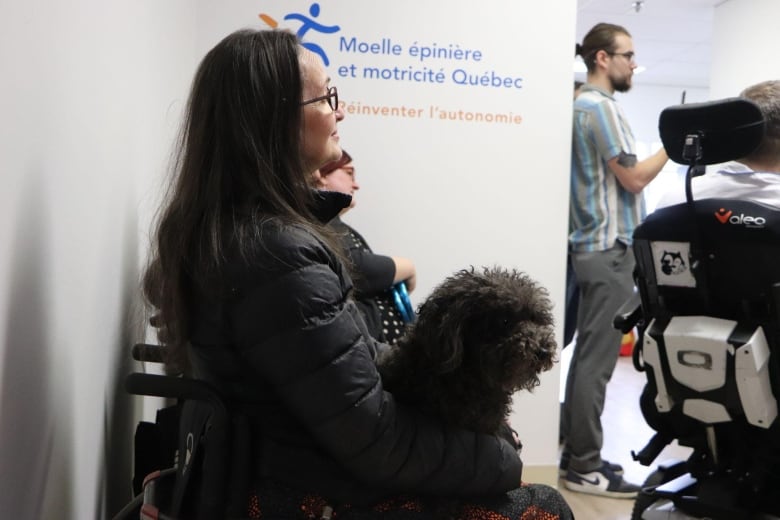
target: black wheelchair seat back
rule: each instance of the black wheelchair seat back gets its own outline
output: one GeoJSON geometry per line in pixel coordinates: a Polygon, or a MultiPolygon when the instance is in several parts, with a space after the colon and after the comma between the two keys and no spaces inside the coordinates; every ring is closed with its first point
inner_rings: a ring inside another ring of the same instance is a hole
{"type": "Polygon", "coordinates": [[[635,459],[648,466],[673,439],[693,449],[691,457],[671,471],[662,467],[663,478],[651,474],[651,485],[638,497],[632,518],[749,518],[756,512],[780,515],[780,500],[774,491],[780,484],[780,423],[777,419],[780,386],[780,209],[753,202],[726,198],[694,200],[691,179],[703,166],[746,156],[759,145],[763,136],[763,117],[755,104],[739,98],[667,109],[659,118],[662,139],[671,159],[690,166],[686,178],[686,202],[655,211],[635,230],[633,247],[636,260],[635,280],[641,302],[639,342],[635,351],[635,365],[646,373],[648,381],[639,403],[646,420],[657,433],[635,459]],[[670,502],[680,515],[667,517],[670,502]]]}
{"type": "Polygon", "coordinates": [[[777,315],[770,314],[767,305],[771,300],[773,286],[780,281],[780,210],[757,203],[725,199],[704,199],[695,201],[693,207],[686,203],[660,209],[647,217],[634,234],[634,250],[638,265],[638,284],[646,310],[655,315],[703,314],[744,319],[776,320],[777,315]]]}
{"type": "Polygon", "coordinates": [[[770,377],[777,374],[770,349],[777,350],[780,293],[780,210],[754,203],[721,199],[697,200],[693,210],[686,203],[666,208],[651,215],[635,234],[634,250],[637,261],[636,279],[647,324],[643,337],[642,353],[645,363],[652,372],[657,413],[671,412],[678,405],[683,414],[704,424],[728,422],[739,416],[755,427],[769,428],[778,414],[770,377]]]}

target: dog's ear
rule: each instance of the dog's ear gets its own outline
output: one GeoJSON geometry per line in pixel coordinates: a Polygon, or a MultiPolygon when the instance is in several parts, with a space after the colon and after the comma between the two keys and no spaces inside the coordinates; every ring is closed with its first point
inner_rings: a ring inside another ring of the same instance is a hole
{"type": "Polygon", "coordinates": [[[461,321],[458,316],[453,314],[452,308],[455,307],[450,299],[438,297],[431,297],[420,306],[417,317],[417,321],[410,330],[410,334],[418,348],[422,349],[430,369],[436,374],[446,374],[458,368],[463,363],[463,333],[461,321]]]}
{"type": "Polygon", "coordinates": [[[439,347],[434,349],[439,360],[434,359],[439,367],[438,374],[445,374],[453,371],[462,365],[464,352],[463,335],[460,323],[448,323],[444,322],[441,327],[448,327],[449,330],[447,334],[442,334],[439,338],[439,347]]]}

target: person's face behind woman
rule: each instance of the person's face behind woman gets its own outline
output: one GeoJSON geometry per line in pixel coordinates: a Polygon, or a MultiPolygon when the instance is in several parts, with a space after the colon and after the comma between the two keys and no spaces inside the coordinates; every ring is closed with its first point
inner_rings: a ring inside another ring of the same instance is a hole
{"type": "MultiPolygon", "coordinates": [[[[310,104],[303,105],[302,152],[303,159],[308,171],[312,171],[329,162],[337,160],[341,157],[341,151],[337,129],[337,122],[344,118],[344,112],[339,108],[335,111],[330,107],[327,98],[310,104]]],[[[300,57],[301,70],[303,78],[303,97],[302,102],[328,94],[330,80],[319,57],[310,51],[302,49],[300,57]]]]}
{"type": "Polygon", "coordinates": [[[342,166],[323,176],[319,171],[315,172],[315,179],[318,188],[330,191],[335,191],[351,195],[352,199],[349,206],[342,213],[351,208],[355,207],[355,192],[360,189],[355,177],[355,169],[351,162],[342,166]]]}

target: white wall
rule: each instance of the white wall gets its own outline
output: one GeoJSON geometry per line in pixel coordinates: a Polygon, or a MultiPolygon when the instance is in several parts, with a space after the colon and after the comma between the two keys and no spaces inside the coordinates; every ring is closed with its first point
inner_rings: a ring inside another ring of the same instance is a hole
{"type": "MultiPolygon", "coordinates": [[[[339,32],[330,35],[309,31],[303,40],[322,45],[331,62],[327,70],[349,110],[339,129],[342,144],[353,156],[362,188],[357,197],[357,208],[344,217],[365,236],[376,252],[412,257],[418,269],[418,288],[411,298],[419,304],[436,284],[453,272],[464,267],[499,264],[524,270],[548,288],[556,305],[556,319],[562,324],[566,242],[571,112],[571,52],[574,37],[575,5],[562,6],[526,0],[492,0],[478,4],[463,0],[440,4],[405,0],[382,4],[353,0],[320,0],[319,23],[339,26],[339,32]],[[366,67],[443,70],[446,80],[442,83],[363,79],[360,72],[366,67]],[[451,111],[516,113],[524,119],[521,124],[506,124],[445,121],[430,117],[431,106],[451,111]],[[453,83],[450,76],[457,67],[478,75],[489,73],[523,77],[522,89],[460,86],[453,83]],[[419,60],[408,56],[411,46],[434,44],[482,51],[481,61],[419,60]],[[375,44],[387,39],[402,48],[398,55],[351,52],[340,46],[340,37],[375,44]],[[422,116],[415,118],[348,113],[358,106],[423,108],[422,116]],[[354,64],[355,76],[347,72],[354,64]],[[534,52],[543,44],[545,52],[534,52]]],[[[533,394],[518,398],[513,423],[523,437],[525,466],[555,466],[557,457],[558,401],[559,367],[543,375],[543,385],[533,394]]],[[[298,30],[300,22],[283,20],[288,13],[309,14],[310,0],[256,2],[252,0],[236,0],[226,5],[203,0],[199,4],[198,45],[202,54],[226,34],[242,26],[267,27],[258,17],[261,13],[278,22],[280,28],[298,30]]]]}
{"type": "Polygon", "coordinates": [[[776,0],[728,0],[715,8],[711,78],[711,87],[713,99],[737,96],[741,90],[760,81],[780,79],[780,41],[777,37],[777,21],[780,16],[780,3],[776,0]]]}
{"type": "Polygon", "coordinates": [[[117,377],[129,369],[128,343],[138,338],[140,323],[136,312],[138,264],[144,253],[149,216],[147,199],[155,196],[177,115],[173,100],[186,90],[193,64],[194,15],[189,2],[75,0],[68,2],[28,0],[4,3],[0,26],[0,64],[4,72],[0,88],[0,241],[3,245],[0,265],[0,518],[100,518],[129,498],[129,444],[134,413],[117,377]]]}
{"type": "MultiPolygon", "coordinates": [[[[442,60],[380,59],[333,51],[334,80],[349,105],[405,105],[429,110],[432,106],[451,111],[508,112],[522,116],[522,124],[512,125],[443,121],[424,117],[417,120],[349,114],[340,127],[343,145],[353,156],[362,188],[357,197],[357,208],[344,218],[362,232],[376,251],[412,257],[418,268],[418,291],[411,296],[417,304],[444,278],[460,268],[497,264],[526,271],[548,288],[556,305],[556,319],[562,324],[567,219],[571,109],[571,52],[574,36],[574,5],[565,6],[522,0],[480,2],[449,2],[444,12],[439,5],[397,1],[379,14],[375,5],[352,1],[333,14],[348,13],[353,23],[342,31],[368,41],[388,36],[406,49],[413,44],[451,44],[482,51],[483,60],[476,64],[442,60]],[[447,75],[457,67],[479,75],[489,71],[524,77],[522,90],[373,81],[339,75],[339,66],[353,65],[430,67],[447,75]],[[534,52],[542,44],[544,52],[534,52]],[[416,13],[409,24],[409,13],[416,13]]],[[[555,466],[557,452],[559,366],[542,377],[542,385],[532,394],[518,394],[512,421],[524,441],[526,468],[555,466]]]]}

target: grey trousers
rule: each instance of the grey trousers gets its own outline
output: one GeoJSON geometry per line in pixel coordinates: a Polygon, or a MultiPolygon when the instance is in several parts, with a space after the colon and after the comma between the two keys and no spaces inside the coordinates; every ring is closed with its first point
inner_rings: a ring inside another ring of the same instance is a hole
{"type": "Polygon", "coordinates": [[[634,290],[633,271],[635,263],[632,250],[619,242],[612,248],[604,251],[584,253],[571,253],[572,264],[579,284],[580,296],[577,324],[577,338],[568,373],[561,425],[565,443],[564,450],[570,454],[570,469],[583,473],[596,470],[602,466],[601,452],[603,437],[601,418],[605,400],[606,386],[612,375],[619,355],[622,333],[612,327],[613,319],[617,311],[629,298],[634,290]]]}

